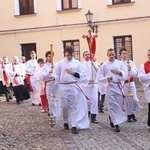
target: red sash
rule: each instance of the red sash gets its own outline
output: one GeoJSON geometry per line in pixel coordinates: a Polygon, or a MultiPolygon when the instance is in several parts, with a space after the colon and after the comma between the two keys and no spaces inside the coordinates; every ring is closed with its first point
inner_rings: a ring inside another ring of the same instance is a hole
{"type": "MultiPolygon", "coordinates": [[[[9,80],[8,82],[8,78],[5,71],[3,73],[3,78],[7,87],[11,86],[10,85],[9,80]]],[[[2,69],[5,69],[4,63],[2,63],[2,69]]]]}
{"type": "Polygon", "coordinates": [[[33,75],[26,74],[25,79],[26,77],[27,83],[28,84],[29,84],[30,91],[33,92],[33,88],[32,87],[30,77],[33,75]]]}
{"type": "Polygon", "coordinates": [[[78,85],[76,81],[72,82],[66,83],[59,83],[62,84],[66,84],[67,85],[72,84],[76,84],[76,85],[81,92],[84,96],[86,99],[86,100],[90,100],[89,99],[84,92],[80,86],[78,85]]]}
{"type": "Polygon", "coordinates": [[[150,62],[148,61],[144,63],[144,67],[145,71],[146,74],[150,73],[150,62]]]}
{"type": "Polygon", "coordinates": [[[132,78],[131,76],[130,81],[126,80],[125,83],[133,82],[134,80],[133,76],[132,78]]]}
{"type": "MultiPolygon", "coordinates": [[[[19,85],[19,83],[17,79],[16,78],[15,76],[14,79],[13,79],[15,84],[19,85]]],[[[13,64],[12,62],[12,71],[15,72],[14,62],[13,64]]]]}
{"type": "Polygon", "coordinates": [[[122,84],[121,83],[117,83],[118,86],[123,97],[124,99],[126,97],[123,92],[122,84]]]}
{"type": "Polygon", "coordinates": [[[86,99],[86,100],[90,100],[89,99],[84,92],[80,86],[76,83],[75,83],[79,89],[86,99]]]}

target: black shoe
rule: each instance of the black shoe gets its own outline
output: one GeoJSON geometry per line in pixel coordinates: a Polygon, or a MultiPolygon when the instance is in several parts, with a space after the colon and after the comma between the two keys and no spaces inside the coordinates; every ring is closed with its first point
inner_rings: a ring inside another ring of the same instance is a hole
{"type": "Polygon", "coordinates": [[[39,106],[41,106],[41,103],[39,103],[39,106]]]}
{"type": "Polygon", "coordinates": [[[64,128],[65,130],[69,130],[69,127],[68,123],[64,123],[64,128]]]}
{"type": "Polygon", "coordinates": [[[20,101],[16,103],[19,105],[20,103],[20,101]]]}
{"type": "Polygon", "coordinates": [[[137,120],[134,114],[131,115],[132,120],[136,122],[137,120]]]}
{"type": "Polygon", "coordinates": [[[110,125],[113,129],[114,128],[114,124],[112,122],[110,117],[109,115],[110,125]]]}
{"type": "Polygon", "coordinates": [[[9,99],[13,99],[10,95],[9,99]]]}
{"type": "Polygon", "coordinates": [[[7,102],[11,101],[7,98],[6,101],[7,102]]]}
{"type": "Polygon", "coordinates": [[[114,131],[116,132],[120,132],[120,130],[119,125],[115,125],[114,131]]]}
{"type": "Polygon", "coordinates": [[[127,122],[131,122],[131,115],[128,115],[127,120],[127,122]]]}
{"type": "Polygon", "coordinates": [[[71,131],[72,131],[73,134],[78,134],[78,131],[76,127],[72,127],[71,131]]]}
{"type": "Polygon", "coordinates": [[[34,102],[33,104],[32,102],[32,106],[35,106],[34,102]]]}

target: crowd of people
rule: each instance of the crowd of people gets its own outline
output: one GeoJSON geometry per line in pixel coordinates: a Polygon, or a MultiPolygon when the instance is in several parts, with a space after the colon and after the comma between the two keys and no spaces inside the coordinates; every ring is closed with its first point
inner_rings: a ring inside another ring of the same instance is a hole
{"type": "Polygon", "coordinates": [[[108,60],[100,65],[90,57],[91,54],[85,50],[83,54],[84,62],[82,63],[78,61],[74,58],[74,46],[67,46],[64,51],[65,58],[57,63],[53,62],[54,53],[48,50],[45,54],[45,60],[42,58],[36,59],[36,55],[35,51],[31,51],[30,54],[31,59],[27,61],[23,55],[20,62],[18,57],[14,56],[12,63],[9,63],[7,57],[0,58],[0,94],[5,94],[6,100],[8,102],[15,96],[17,105],[19,104],[24,100],[31,98],[32,102],[32,106],[39,105],[42,113],[48,113],[49,117],[54,119],[62,115],[64,123],[64,129],[67,130],[71,127],[72,134],[78,134],[78,129],[88,129],[91,123],[98,123],[97,116],[98,112],[103,113],[104,102],[106,98],[107,103],[110,125],[114,130],[116,132],[120,132],[120,124],[126,121],[130,122],[137,121],[135,113],[141,110],[142,108],[137,97],[136,89],[134,79],[138,77],[144,88],[145,96],[148,102],[148,126],[150,126],[150,50],[147,51],[148,61],[141,65],[139,71],[136,67],[135,63],[127,58],[127,51],[124,46],[120,50],[121,61],[116,59],[115,58],[115,52],[112,48],[107,51],[108,60]]]}

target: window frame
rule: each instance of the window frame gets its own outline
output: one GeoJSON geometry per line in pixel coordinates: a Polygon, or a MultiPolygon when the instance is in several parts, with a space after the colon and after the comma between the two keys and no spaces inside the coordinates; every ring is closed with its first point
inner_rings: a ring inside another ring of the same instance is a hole
{"type": "Polygon", "coordinates": [[[130,5],[133,5],[134,4],[136,0],[131,0],[130,4],[129,2],[127,3],[123,3],[113,4],[113,1],[115,0],[107,0],[108,6],[107,4],[108,7],[115,6],[130,5]]]}
{"type": "Polygon", "coordinates": [[[37,4],[37,0],[33,0],[34,5],[33,3],[34,7],[34,13],[31,13],[22,15],[20,12],[20,7],[19,0],[14,0],[14,6],[15,10],[14,15],[15,17],[20,16],[28,16],[37,14],[37,6],[36,8],[37,4]]]}
{"type": "Polygon", "coordinates": [[[77,0],[77,4],[79,6],[77,8],[69,9],[62,9],[62,0],[57,0],[57,12],[62,12],[75,11],[81,10],[81,0],[77,0]]]}
{"type": "Polygon", "coordinates": [[[63,50],[64,50],[66,46],[67,45],[65,44],[70,42],[73,47],[75,45],[72,43],[77,42],[79,43],[78,47],[79,45],[79,55],[76,56],[75,53],[76,55],[76,50],[74,53],[74,58],[79,61],[81,60],[80,46],[80,40],[79,39],[76,39],[72,40],[63,40],[63,50]]]}
{"type": "Polygon", "coordinates": [[[116,4],[115,0],[112,0],[112,4],[115,5],[124,4],[128,4],[132,3],[132,0],[129,1],[131,2],[125,2],[125,0],[119,0],[122,2],[117,2],[116,4]]]}
{"type": "Polygon", "coordinates": [[[73,9],[72,4],[72,0],[68,0],[69,4],[69,8],[64,8],[64,4],[63,1],[65,0],[61,0],[61,4],[62,10],[71,10],[78,9],[78,0],[77,1],[77,7],[74,7],[73,9]]]}
{"type": "Polygon", "coordinates": [[[33,9],[32,7],[33,11],[31,12],[30,13],[30,8],[29,1],[32,1],[30,0],[26,0],[27,5],[26,8],[28,11],[29,12],[23,12],[22,9],[21,5],[22,6],[21,4],[21,0],[19,0],[19,7],[20,15],[27,15],[34,14],[34,0],[32,0],[33,4],[33,9]]]}
{"type": "Polygon", "coordinates": [[[115,58],[119,60],[120,60],[120,56],[118,57],[117,53],[119,53],[117,49],[117,44],[116,39],[119,38],[117,39],[121,38],[122,39],[122,43],[120,44],[122,44],[119,49],[119,51],[121,47],[126,46],[125,43],[125,38],[130,38],[131,40],[130,42],[129,40],[131,47],[131,49],[129,53],[131,53],[131,55],[129,54],[130,61],[131,60],[133,60],[133,48],[132,39],[132,35],[123,35],[121,36],[113,36],[113,40],[115,53],[115,58]]]}

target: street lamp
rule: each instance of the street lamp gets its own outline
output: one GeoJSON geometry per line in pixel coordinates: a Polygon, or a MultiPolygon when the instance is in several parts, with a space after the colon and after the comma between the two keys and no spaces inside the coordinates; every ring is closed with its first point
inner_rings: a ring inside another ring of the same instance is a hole
{"type": "Polygon", "coordinates": [[[89,9],[88,11],[85,15],[87,20],[87,22],[90,28],[92,29],[93,33],[96,32],[94,33],[98,33],[98,25],[94,25],[96,24],[93,22],[92,21],[93,17],[93,13],[89,12],[91,11],[89,9]]]}

